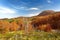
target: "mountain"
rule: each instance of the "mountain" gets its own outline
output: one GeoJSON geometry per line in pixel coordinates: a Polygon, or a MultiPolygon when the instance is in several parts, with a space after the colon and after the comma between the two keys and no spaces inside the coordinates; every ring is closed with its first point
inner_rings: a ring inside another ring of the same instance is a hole
{"type": "Polygon", "coordinates": [[[42,16],[52,14],[56,12],[52,10],[46,10],[42,12],[37,16],[42,16]]]}
{"type": "Polygon", "coordinates": [[[40,29],[42,28],[42,30],[48,31],[49,30],[53,29],[56,30],[60,30],[60,12],[58,12],[50,10],[47,10],[40,13],[40,14],[33,18],[32,23],[32,24],[35,28],[40,29]],[[44,29],[46,26],[48,28],[44,29]],[[50,28],[51,28],[52,29],[50,29],[50,28]]]}

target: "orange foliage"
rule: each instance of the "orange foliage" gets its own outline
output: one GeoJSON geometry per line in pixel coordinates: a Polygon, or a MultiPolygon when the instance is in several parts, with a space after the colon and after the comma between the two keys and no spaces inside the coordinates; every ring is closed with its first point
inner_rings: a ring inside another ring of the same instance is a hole
{"type": "Polygon", "coordinates": [[[37,26],[37,30],[40,30],[48,32],[51,31],[51,27],[50,24],[46,24],[42,25],[41,24],[38,28],[37,26]]]}
{"type": "Polygon", "coordinates": [[[23,20],[21,20],[19,19],[17,23],[19,26],[19,30],[24,30],[25,29],[24,25],[23,20]]]}
{"type": "Polygon", "coordinates": [[[10,31],[17,31],[19,27],[16,23],[15,21],[14,21],[10,23],[10,31]]]}
{"type": "Polygon", "coordinates": [[[0,20],[0,31],[4,32],[8,32],[9,30],[9,25],[10,25],[8,21],[6,21],[2,20],[4,21],[0,20]]]}

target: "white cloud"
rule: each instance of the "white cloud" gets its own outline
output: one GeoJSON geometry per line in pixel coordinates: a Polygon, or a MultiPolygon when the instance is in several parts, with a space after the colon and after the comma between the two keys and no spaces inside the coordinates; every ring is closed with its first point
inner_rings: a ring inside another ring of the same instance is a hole
{"type": "Polygon", "coordinates": [[[35,13],[27,14],[26,17],[30,17],[38,15],[40,12],[39,13],[35,13]]]}
{"type": "Polygon", "coordinates": [[[40,10],[37,8],[30,8],[27,10],[40,10]]]}
{"type": "Polygon", "coordinates": [[[48,3],[51,3],[51,0],[47,0],[48,3]]]}
{"type": "Polygon", "coordinates": [[[16,12],[15,10],[11,9],[6,7],[0,6],[0,19],[5,18],[13,18],[15,16],[16,12]]]}
{"type": "Polygon", "coordinates": [[[0,7],[0,14],[14,14],[16,12],[13,10],[8,8],[2,7],[0,7]]]}

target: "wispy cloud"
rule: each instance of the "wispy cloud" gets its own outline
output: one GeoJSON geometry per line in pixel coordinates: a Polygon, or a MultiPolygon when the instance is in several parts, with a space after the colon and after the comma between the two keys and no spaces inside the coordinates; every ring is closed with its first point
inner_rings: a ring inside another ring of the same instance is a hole
{"type": "Polygon", "coordinates": [[[12,5],[15,9],[20,10],[39,10],[39,8],[37,7],[30,7],[30,8],[26,6],[16,6],[12,5]]]}
{"type": "Polygon", "coordinates": [[[40,12],[36,13],[27,14],[26,17],[30,17],[38,15],[40,12]]]}
{"type": "Polygon", "coordinates": [[[14,14],[16,12],[13,10],[8,8],[2,7],[0,7],[0,14],[3,14],[1,13],[6,14],[14,14]]]}
{"type": "Polygon", "coordinates": [[[20,10],[39,10],[39,8],[35,7],[37,8],[32,7],[34,8],[30,7],[32,8],[24,7],[14,7],[15,9],[20,10]]]}
{"type": "Polygon", "coordinates": [[[0,6],[0,19],[3,18],[13,18],[15,16],[16,12],[15,10],[2,6],[0,6]]]}
{"type": "Polygon", "coordinates": [[[51,0],[47,0],[48,3],[52,3],[52,1],[51,0]]]}
{"type": "Polygon", "coordinates": [[[30,8],[27,10],[40,10],[37,8],[30,8]]]}

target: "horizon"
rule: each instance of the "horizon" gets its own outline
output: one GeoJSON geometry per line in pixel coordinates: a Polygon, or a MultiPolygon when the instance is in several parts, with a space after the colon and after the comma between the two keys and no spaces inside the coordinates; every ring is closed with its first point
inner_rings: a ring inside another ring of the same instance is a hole
{"type": "Polygon", "coordinates": [[[0,19],[9,18],[22,17],[20,16],[25,17],[30,17],[38,15],[39,13],[45,10],[51,10],[56,11],[60,11],[60,0],[12,0],[14,1],[10,0],[0,0],[0,19]]]}
{"type": "Polygon", "coordinates": [[[8,18],[0,18],[1,19],[10,19],[22,17],[32,17],[37,16],[41,13],[45,11],[49,11],[60,12],[60,11],[48,10],[44,10],[42,11],[36,15],[32,16],[20,16],[8,18]]]}

